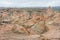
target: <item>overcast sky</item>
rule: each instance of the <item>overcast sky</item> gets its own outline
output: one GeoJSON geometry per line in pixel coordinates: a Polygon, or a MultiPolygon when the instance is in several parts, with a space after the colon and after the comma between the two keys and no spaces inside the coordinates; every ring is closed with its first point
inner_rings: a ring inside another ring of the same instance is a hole
{"type": "Polygon", "coordinates": [[[55,6],[60,6],[60,0],[0,0],[0,7],[42,7],[55,6]]]}

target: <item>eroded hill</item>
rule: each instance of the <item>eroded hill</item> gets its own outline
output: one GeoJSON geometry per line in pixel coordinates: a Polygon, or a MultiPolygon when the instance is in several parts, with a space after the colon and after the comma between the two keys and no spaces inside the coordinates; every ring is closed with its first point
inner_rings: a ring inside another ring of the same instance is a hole
{"type": "Polygon", "coordinates": [[[58,12],[53,11],[53,9],[52,9],[49,7],[45,9],[34,10],[30,9],[31,10],[25,9],[16,9],[12,8],[4,9],[0,9],[0,40],[60,40],[60,13],[58,12]],[[24,34],[26,36],[24,39],[24,34]],[[21,38],[20,39],[20,37],[21,37],[21,38]]]}

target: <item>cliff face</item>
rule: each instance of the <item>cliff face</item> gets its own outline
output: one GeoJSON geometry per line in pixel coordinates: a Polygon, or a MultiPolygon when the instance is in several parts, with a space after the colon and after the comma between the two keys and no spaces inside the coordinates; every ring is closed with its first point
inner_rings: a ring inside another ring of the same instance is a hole
{"type": "Polygon", "coordinates": [[[0,34],[8,33],[13,34],[11,33],[16,34],[14,33],[18,34],[29,35],[41,35],[45,38],[48,39],[46,38],[50,39],[54,38],[53,39],[55,38],[60,38],[60,31],[59,33],[60,29],[59,31],[60,27],[60,13],[55,13],[57,12],[53,11],[50,7],[44,10],[45,11],[41,10],[37,11],[29,10],[30,11],[23,9],[25,10],[17,9],[0,9],[0,34]],[[53,35],[53,36],[52,37],[52,35],[53,35]],[[56,34],[56,37],[55,36],[56,34]]]}

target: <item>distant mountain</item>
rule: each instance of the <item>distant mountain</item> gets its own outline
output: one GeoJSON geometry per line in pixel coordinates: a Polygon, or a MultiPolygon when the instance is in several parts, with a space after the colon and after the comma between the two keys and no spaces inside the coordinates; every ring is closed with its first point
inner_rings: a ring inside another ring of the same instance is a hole
{"type": "MultiPolygon", "coordinates": [[[[42,10],[40,9],[44,10],[48,7],[25,7],[21,8],[13,7],[7,7],[9,8],[5,7],[0,7],[0,9],[9,9],[10,8],[17,9],[15,8],[20,9],[31,10],[42,10]]],[[[60,11],[60,6],[56,6],[54,7],[51,8],[56,11],[60,11]]]]}
{"type": "Polygon", "coordinates": [[[55,6],[57,7],[52,7],[52,9],[56,11],[60,11],[60,6],[55,6]]]}

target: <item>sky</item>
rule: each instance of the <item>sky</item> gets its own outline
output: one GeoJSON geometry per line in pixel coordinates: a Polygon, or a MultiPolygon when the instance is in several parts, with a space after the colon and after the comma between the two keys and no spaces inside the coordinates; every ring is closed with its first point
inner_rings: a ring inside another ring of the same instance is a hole
{"type": "Polygon", "coordinates": [[[55,6],[60,6],[60,0],[0,0],[0,7],[42,7],[55,6]]]}

